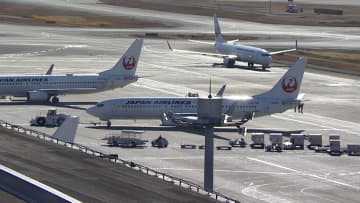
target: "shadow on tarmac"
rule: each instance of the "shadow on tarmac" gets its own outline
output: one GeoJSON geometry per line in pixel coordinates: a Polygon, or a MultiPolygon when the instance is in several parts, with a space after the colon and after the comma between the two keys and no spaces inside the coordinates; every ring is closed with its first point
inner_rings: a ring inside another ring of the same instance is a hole
{"type": "Polygon", "coordinates": [[[221,66],[224,68],[235,68],[245,70],[249,70],[259,72],[272,72],[268,69],[264,70],[263,71],[261,66],[248,67],[248,66],[233,65],[232,67],[227,67],[223,64],[225,63],[214,63],[213,62],[212,67],[221,66]]]}
{"type": "Polygon", "coordinates": [[[60,102],[56,104],[50,103],[37,103],[29,102],[25,100],[14,100],[10,101],[2,101],[0,102],[0,106],[4,106],[19,105],[42,105],[46,106],[59,107],[75,109],[82,110],[86,110],[87,108],[76,106],[77,105],[93,105],[97,103],[98,102],[60,102]]]}
{"type": "MultiPolygon", "coordinates": [[[[195,134],[203,136],[203,129],[199,127],[188,127],[166,126],[132,126],[120,125],[108,127],[104,125],[95,125],[94,123],[94,126],[87,126],[87,128],[97,129],[110,130],[130,130],[151,131],[181,131],[195,134]]],[[[248,128],[246,133],[283,133],[284,136],[290,136],[290,134],[298,134],[303,132],[305,130],[299,130],[285,131],[266,129],[254,129],[248,128]]],[[[215,127],[213,132],[230,132],[239,133],[239,129],[235,127],[215,127]]],[[[214,135],[216,139],[229,140],[231,139],[224,137],[218,135],[214,135]]]]}

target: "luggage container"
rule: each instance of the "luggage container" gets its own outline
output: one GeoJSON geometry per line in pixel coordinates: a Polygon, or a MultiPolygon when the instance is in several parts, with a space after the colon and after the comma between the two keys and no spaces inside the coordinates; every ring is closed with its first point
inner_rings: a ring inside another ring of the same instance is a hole
{"type": "Polygon", "coordinates": [[[320,134],[309,134],[308,139],[309,143],[308,148],[310,149],[314,149],[314,147],[322,147],[322,135],[320,134]]]}
{"type": "Polygon", "coordinates": [[[252,133],[251,139],[253,143],[251,144],[250,145],[251,148],[259,148],[264,149],[264,133],[252,133]]]}
{"type": "Polygon", "coordinates": [[[347,152],[349,156],[354,156],[352,155],[360,156],[360,145],[352,144],[348,144],[347,148],[347,152]]]}
{"type": "Polygon", "coordinates": [[[292,144],[295,150],[296,149],[304,149],[304,143],[305,135],[303,134],[291,134],[290,137],[290,141],[292,144]]]}

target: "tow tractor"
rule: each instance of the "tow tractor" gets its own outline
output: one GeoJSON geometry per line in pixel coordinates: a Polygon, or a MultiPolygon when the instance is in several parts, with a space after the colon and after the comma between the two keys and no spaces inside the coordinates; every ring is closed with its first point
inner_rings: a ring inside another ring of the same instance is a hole
{"type": "Polygon", "coordinates": [[[63,114],[59,114],[57,113],[57,109],[53,108],[49,109],[45,117],[41,115],[31,119],[30,124],[30,125],[35,126],[47,126],[52,127],[59,126],[64,122],[66,118],[70,116],[71,115],[63,114]]]}

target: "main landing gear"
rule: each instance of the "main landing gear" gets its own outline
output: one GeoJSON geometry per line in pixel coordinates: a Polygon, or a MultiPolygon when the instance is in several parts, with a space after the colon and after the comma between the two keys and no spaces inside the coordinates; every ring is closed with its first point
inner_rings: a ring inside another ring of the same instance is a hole
{"type": "Polygon", "coordinates": [[[111,126],[111,121],[107,121],[107,122],[106,124],[109,129],[111,126]]]}

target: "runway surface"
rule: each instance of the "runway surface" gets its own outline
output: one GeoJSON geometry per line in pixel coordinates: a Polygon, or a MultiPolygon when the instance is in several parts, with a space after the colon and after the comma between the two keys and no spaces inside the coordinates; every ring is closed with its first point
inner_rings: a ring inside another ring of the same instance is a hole
{"type": "MultiPolygon", "coordinates": [[[[360,187],[360,162],[358,157],[350,157],[346,155],[339,157],[331,157],[326,154],[318,154],[310,150],[298,151],[286,151],[282,153],[266,153],[262,150],[246,148],[215,152],[215,190],[245,202],[358,202],[360,187]]],[[[45,73],[50,64],[55,63],[54,73],[92,73],[101,71],[112,66],[126,49],[133,39],[129,34],[149,32],[188,33],[193,31],[204,33],[212,33],[212,19],[207,17],[146,11],[141,12],[137,9],[125,9],[102,5],[70,3],[69,8],[88,9],[94,12],[108,12],[120,15],[134,15],[153,18],[183,25],[175,28],[135,29],[50,28],[0,24],[0,74],[45,73]]],[[[138,69],[139,76],[145,76],[138,81],[124,88],[101,93],[85,95],[67,95],[59,97],[63,102],[93,102],[116,97],[177,96],[184,97],[189,91],[198,92],[203,96],[207,95],[209,78],[211,78],[214,92],[224,84],[229,84],[224,95],[253,95],[270,89],[287,69],[287,65],[274,63],[269,72],[248,70],[243,62],[238,64],[237,68],[212,67],[213,63],[221,63],[221,60],[212,57],[184,55],[168,51],[165,39],[146,39],[138,69]]],[[[182,143],[197,144],[204,144],[204,137],[198,134],[180,131],[166,131],[146,126],[159,126],[160,120],[113,121],[113,129],[91,128],[90,122],[97,122],[96,118],[86,114],[83,110],[71,108],[59,108],[59,111],[80,116],[81,123],[75,141],[82,144],[106,153],[116,153],[122,158],[134,161],[149,167],[201,184],[203,176],[203,150],[184,150],[179,147],[182,143]],[[145,130],[143,138],[151,140],[162,134],[171,143],[167,149],[159,149],[148,147],[141,149],[130,149],[112,148],[105,146],[104,137],[130,127],[145,130]]],[[[360,112],[359,77],[316,70],[308,67],[305,74],[301,90],[305,95],[305,114],[299,114],[289,110],[284,113],[257,119],[244,124],[250,131],[269,130],[293,131],[302,130],[306,133],[320,133],[324,135],[323,143],[328,143],[328,134],[341,134],[341,145],[360,144],[360,112]]],[[[359,28],[318,27],[267,25],[223,19],[223,31],[268,36],[272,39],[262,37],[257,41],[248,44],[279,48],[291,46],[295,38],[301,38],[303,47],[350,49],[360,49],[359,28]],[[295,31],[289,33],[290,28],[295,31]]],[[[1,119],[20,125],[29,127],[29,120],[40,112],[45,113],[49,106],[37,105],[9,105],[9,101],[3,100],[0,104],[1,119]]],[[[217,131],[215,145],[226,145],[228,140],[239,136],[235,130],[217,131]]],[[[180,49],[190,49],[204,46],[184,40],[172,40],[173,46],[180,49]]],[[[56,129],[31,127],[37,130],[52,133],[56,129]]],[[[59,6],[63,5],[63,1],[53,1],[59,6]]],[[[245,138],[250,143],[250,136],[245,138]]],[[[85,108],[89,105],[80,105],[85,108]]]]}

